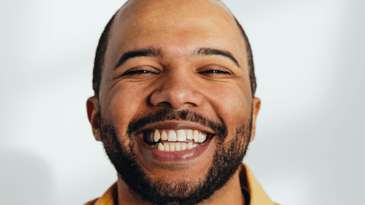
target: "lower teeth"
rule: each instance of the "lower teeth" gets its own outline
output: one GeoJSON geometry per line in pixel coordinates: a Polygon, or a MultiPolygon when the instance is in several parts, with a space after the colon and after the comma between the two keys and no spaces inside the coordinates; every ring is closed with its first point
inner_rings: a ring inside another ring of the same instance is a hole
{"type": "Polygon", "coordinates": [[[159,142],[161,143],[157,143],[150,145],[150,146],[155,149],[159,149],[161,151],[182,151],[192,149],[196,147],[201,144],[195,143],[188,143],[190,144],[184,143],[163,143],[159,142]]]}

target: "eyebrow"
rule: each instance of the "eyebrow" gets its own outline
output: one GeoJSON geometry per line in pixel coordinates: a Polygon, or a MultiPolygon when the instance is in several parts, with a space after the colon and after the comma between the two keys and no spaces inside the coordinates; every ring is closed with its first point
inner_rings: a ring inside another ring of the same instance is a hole
{"type": "Polygon", "coordinates": [[[240,66],[236,58],[234,58],[233,54],[228,51],[221,50],[217,49],[209,48],[201,48],[196,51],[193,52],[194,55],[208,55],[206,56],[213,55],[217,55],[225,57],[229,59],[235,63],[239,68],[240,66]]]}
{"type": "MultiPolygon", "coordinates": [[[[114,69],[116,69],[125,63],[127,60],[138,57],[163,57],[163,54],[162,49],[158,48],[145,48],[141,49],[133,50],[127,52],[123,54],[116,65],[114,69]]],[[[239,67],[241,66],[239,64],[235,57],[228,51],[218,49],[210,48],[199,48],[193,52],[193,55],[199,55],[208,56],[215,55],[222,56],[229,59],[233,62],[239,67]]]]}
{"type": "Polygon", "coordinates": [[[138,57],[162,57],[163,55],[163,53],[161,49],[151,48],[143,48],[145,49],[141,49],[129,51],[123,54],[116,65],[114,69],[116,69],[125,63],[127,60],[138,57]]]}

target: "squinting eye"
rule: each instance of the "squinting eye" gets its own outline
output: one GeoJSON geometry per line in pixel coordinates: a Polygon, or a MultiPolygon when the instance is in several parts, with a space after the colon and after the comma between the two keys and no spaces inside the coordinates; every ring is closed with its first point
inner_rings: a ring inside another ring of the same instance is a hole
{"type": "Polygon", "coordinates": [[[133,71],[128,71],[123,74],[122,76],[129,75],[134,75],[146,73],[153,73],[147,70],[131,70],[133,71]]]}
{"type": "Polygon", "coordinates": [[[153,74],[153,72],[146,70],[133,70],[125,72],[122,76],[129,76],[141,74],[153,74]]]}
{"type": "Polygon", "coordinates": [[[230,74],[230,72],[219,70],[206,70],[199,73],[206,74],[230,74]]]}

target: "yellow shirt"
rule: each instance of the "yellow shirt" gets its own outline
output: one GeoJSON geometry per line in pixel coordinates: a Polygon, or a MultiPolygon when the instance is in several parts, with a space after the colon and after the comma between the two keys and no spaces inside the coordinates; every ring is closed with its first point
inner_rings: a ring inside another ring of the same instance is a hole
{"type": "MultiPolygon", "coordinates": [[[[240,180],[242,191],[245,197],[246,203],[249,205],[279,205],[279,204],[272,202],[266,194],[260,185],[254,177],[250,169],[246,165],[242,164],[239,168],[240,172],[240,180]]],[[[93,200],[86,203],[85,205],[117,205],[118,203],[117,183],[114,183],[104,194],[102,197],[93,200]]]]}

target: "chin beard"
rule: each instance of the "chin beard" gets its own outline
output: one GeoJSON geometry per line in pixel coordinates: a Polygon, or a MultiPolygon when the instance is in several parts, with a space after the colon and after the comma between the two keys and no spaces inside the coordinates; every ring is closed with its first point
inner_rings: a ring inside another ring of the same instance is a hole
{"type": "Polygon", "coordinates": [[[235,130],[232,134],[233,138],[228,143],[223,143],[227,135],[227,130],[223,123],[218,123],[209,120],[200,115],[190,111],[181,111],[177,112],[169,110],[161,110],[155,114],[147,116],[131,122],[128,128],[127,135],[130,141],[129,146],[122,146],[119,140],[117,131],[114,126],[105,122],[99,111],[100,133],[104,148],[111,162],[124,182],[128,185],[129,189],[140,196],[142,200],[147,201],[153,204],[159,204],[178,205],[197,204],[212,196],[213,193],[223,187],[236,171],[240,165],[247,150],[251,133],[251,118],[249,118],[245,124],[235,130]],[[203,176],[197,181],[193,182],[188,180],[184,181],[169,181],[162,179],[157,180],[145,172],[139,164],[135,152],[135,139],[131,137],[131,133],[147,124],[167,120],[181,120],[199,123],[209,127],[214,130],[218,139],[212,163],[205,176],[203,176]]]}

